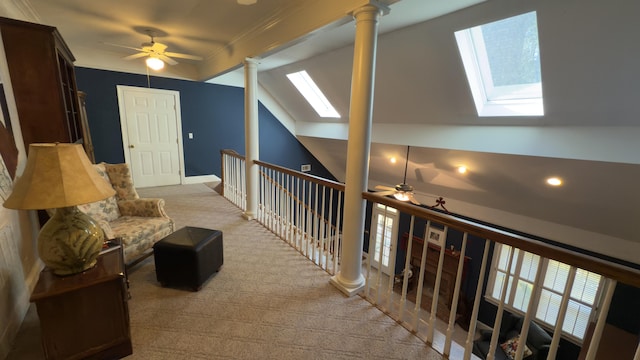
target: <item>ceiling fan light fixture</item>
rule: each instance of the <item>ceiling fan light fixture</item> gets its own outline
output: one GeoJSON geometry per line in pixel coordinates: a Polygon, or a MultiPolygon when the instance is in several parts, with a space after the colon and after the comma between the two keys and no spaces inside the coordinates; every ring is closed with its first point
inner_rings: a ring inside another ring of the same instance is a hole
{"type": "Polygon", "coordinates": [[[164,69],[164,63],[162,60],[155,57],[148,57],[146,60],[146,65],[150,68],[157,71],[162,69],[163,67],[164,69]]]}
{"type": "Polygon", "coordinates": [[[394,197],[394,198],[400,201],[405,201],[405,202],[410,200],[410,199],[407,193],[403,192],[397,192],[393,195],[394,197]]]}

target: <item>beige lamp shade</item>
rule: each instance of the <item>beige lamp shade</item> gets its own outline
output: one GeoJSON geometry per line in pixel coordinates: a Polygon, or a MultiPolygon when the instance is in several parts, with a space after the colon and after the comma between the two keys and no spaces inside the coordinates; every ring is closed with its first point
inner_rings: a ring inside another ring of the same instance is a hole
{"type": "Polygon", "coordinates": [[[93,167],[80,144],[55,143],[57,144],[30,144],[27,162],[24,172],[17,180],[10,195],[3,204],[5,208],[16,209],[46,209],[68,207],[98,201],[114,195],[115,191],[111,186],[93,167]]]}

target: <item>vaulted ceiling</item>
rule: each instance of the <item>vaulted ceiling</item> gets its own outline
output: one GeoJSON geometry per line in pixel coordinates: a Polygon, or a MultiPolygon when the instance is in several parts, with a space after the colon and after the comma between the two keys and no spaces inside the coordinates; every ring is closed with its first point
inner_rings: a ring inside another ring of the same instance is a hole
{"type": "MultiPolygon", "coordinates": [[[[444,196],[450,211],[634,262],[640,250],[639,193],[635,186],[640,178],[640,119],[636,104],[640,96],[640,72],[637,68],[640,3],[632,1],[476,0],[387,0],[389,13],[380,18],[369,185],[393,185],[403,181],[406,146],[411,145],[406,182],[416,186],[418,200],[430,205],[436,196],[444,196]],[[452,32],[533,10],[537,11],[541,59],[545,116],[523,118],[478,118],[452,32]],[[564,187],[552,188],[544,185],[544,178],[553,175],[566,179],[564,187]],[[464,176],[454,171],[457,165],[466,165],[470,171],[464,176]],[[391,155],[401,159],[393,166],[388,162],[391,155]]],[[[150,40],[145,31],[154,30],[157,41],[168,45],[168,51],[198,55],[203,61],[177,59],[180,64],[164,68],[162,76],[242,86],[242,60],[246,57],[260,58],[261,100],[339,180],[344,180],[348,131],[349,97],[355,27],[349,12],[369,2],[365,0],[260,0],[254,5],[238,5],[235,0],[198,1],[146,0],[101,2],[77,0],[15,0],[10,4],[0,4],[0,14],[56,26],[77,58],[77,66],[145,74],[143,59],[122,60],[136,51],[109,44],[137,47],[150,40]],[[330,121],[319,118],[292,87],[284,75],[302,69],[309,71],[342,115],[341,119],[330,121]]]]}

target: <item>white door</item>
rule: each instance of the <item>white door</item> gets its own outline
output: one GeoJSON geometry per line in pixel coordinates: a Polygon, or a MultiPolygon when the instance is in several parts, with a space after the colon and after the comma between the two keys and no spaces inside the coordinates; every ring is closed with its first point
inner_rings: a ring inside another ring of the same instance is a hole
{"type": "Polygon", "coordinates": [[[397,209],[385,206],[380,204],[376,204],[372,211],[372,221],[370,235],[371,233],[370,241],[374,241],[374,251],[373,256],[369,255],[371,266],[380,270],[384,273],[390,275],[394,274],[394,270],[390,267],[396,264],[391,260],[395,258],[395,251],[397,239],[398,223],[398,213],[397,209]]]}
{"type": "Polygon", "coordinates": [[[147,187],[180,184],[182,171],[181,150],[182,141],[180,119],[179,92],[174,91],[124,86],[118,86],[118,97],[120,112],[125,160],[130,166],[135,187],[147,187]]]}

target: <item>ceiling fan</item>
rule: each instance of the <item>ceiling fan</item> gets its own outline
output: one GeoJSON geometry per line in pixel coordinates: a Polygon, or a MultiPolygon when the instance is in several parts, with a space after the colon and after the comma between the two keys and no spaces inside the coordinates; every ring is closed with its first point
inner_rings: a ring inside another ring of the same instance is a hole
{"type": "Polygon", "coordinates": [[[145,57],[147,57],[146,62],[147,66],[155,70],[159,70],[163,68],[165,63],[172,65],[179,64],[174,58],[194,60],[203,60],[203,58],[199,56],[173,52],[167,52],[166,50],[168,46],[164,44],[154,41],[154,35],[151,31],[147,31],[147,34],[150,38],[150,42],[141,43],[141,48],[132,47],[124,45],[114,44],[108,44],[111,45],[138,51],[138,53],[124,57],[125,60],[130,60],[145,57]]]}
{"type": "Polygon", "coordinates": [[[406,184],[406,179],[408,163],[410,147],[407,145],[407,154],[406,156],[403,183],[395,185],[395,187],[391,187],[379,185],[374,188],[382,191],[376,193],[383,196],[389,195],[393,195],[397,200],[404,201],[409,201],[416,205],[422,205],[415,198],[413,192],[414,189],[413,186],[406,184]]]}

